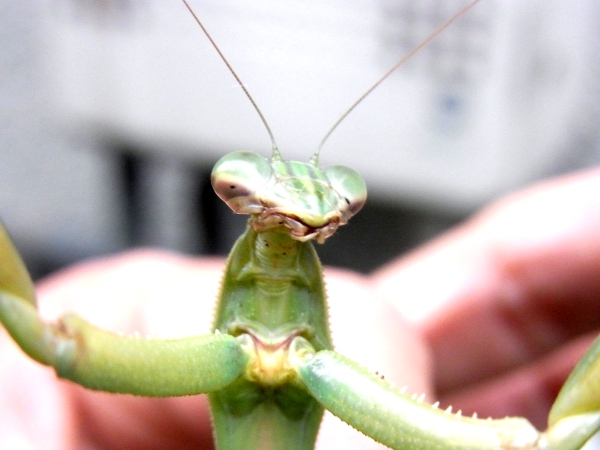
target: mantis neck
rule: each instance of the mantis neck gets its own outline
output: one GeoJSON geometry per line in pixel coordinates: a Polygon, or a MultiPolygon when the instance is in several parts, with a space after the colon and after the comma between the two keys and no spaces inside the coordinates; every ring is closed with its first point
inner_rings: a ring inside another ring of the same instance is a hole
{"type": "Polygon", "coordinates": [[[236,336],[245,332],[251,334],[266,345],[275,345],[287,340],[293,335],[300,335],[307,339],[317,350],[332,348],[328,324],[323,280],[321,266],[312,244],[296,241],[287,234],[280,231],[269,231],[258,233],[250,226],[236,243],[229,258],[224,277],[214,325],[215,330],[236,336]]]}
{"type": "Polygon", "coordinates": [[[256,232],[250,225],[234,246],[227,265],[218,302],[214,330],[238,337],[244,342],[250,361],[243,376],[221,391],[209,394],[214,425],[217,432],[217,447],[221,450],[304,450],[313,449],[323,409],[295,380],[296,376],[289,370],[288,354],[292,340],[302,337],[318,350],[332,348],[325,303],[325,295],[320,263],[312,244],[293,240],[288,234],[277,231],[256,232]]]}

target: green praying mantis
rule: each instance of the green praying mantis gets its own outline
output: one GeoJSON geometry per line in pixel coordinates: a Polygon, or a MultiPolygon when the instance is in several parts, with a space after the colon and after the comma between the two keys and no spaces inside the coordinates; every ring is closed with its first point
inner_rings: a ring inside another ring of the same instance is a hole
{"type": "Polygon", "coordinates": [[[225,270],[211,334],[177,339],[140,338],[107,332],[75,315],[66,315],[55,323],[45,323],[38,314],[33,284],[20,257],[4,229],[0,229],[0,320],[23,351],[36,361],[54,367],[58,376],[95,390],[158,397],[208,393],[216,443],[219,450],[313,449],[324,408],[373,439],[393,449],[579,449],[600,427],[600,338],[596,341],[575,368],[553,405],[546,432],[539,432],[524,418],[510,418],[495,420],[461,416],[438,408],[406,393],[334,350],[328,324],[325,290],[321,267],[311,241],[323,242],[360,210],[366,199],[365,181],[353,170],[342,165],[321,169],[318,164],[318,151],[308,163],[284,161],[274,144],[271,161],[255,153],[237,152],[225,156],[215,165],[212,175],[213,188],[234,212],[250,215],[248,227],[232,249],[225,270]]]}

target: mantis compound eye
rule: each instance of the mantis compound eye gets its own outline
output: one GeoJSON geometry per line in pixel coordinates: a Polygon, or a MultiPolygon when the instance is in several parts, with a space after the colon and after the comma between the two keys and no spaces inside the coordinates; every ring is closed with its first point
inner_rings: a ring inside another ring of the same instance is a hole
{"type": "Polygon", "coordinates": [[[254,194],[261,188],[265,186],[272,176],[272,169],[268,160],[260,155],[249,152],[233,152],[220,159],[215,165],[211,174],[211,183],[217,195],[236,213],[253,213],[255,209],[260,208],[258,200],[254,194]]]}
{"type": "Polygon", "coordinates": [[[348,167],[340,165],[335,165],[325,169],[324,173],[331,185],[335,190],[346,202],[351,215],[354,215],[359,212],[366,202],[367,192],[366,184],[361,176],[354,170],[348,167]]]}

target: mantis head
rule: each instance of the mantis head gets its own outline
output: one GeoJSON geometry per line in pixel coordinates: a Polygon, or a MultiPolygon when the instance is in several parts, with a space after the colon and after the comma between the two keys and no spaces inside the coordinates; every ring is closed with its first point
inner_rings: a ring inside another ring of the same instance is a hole
{"type": "Polygon", "coordinates": [[[322,243],[362,208],[366,200],[366,184],[360,175],[352,169],[341,165],[337,165],[322,169],[312,162],[306,163],[291,161],[284,161],[279,158],[268,159],[254,153],[246,152],[234,152],[220,159],[212,170],[211,180],[215,193],[237,214],[252,214],[251,224],[257,232],[280,228],[287,231],[295,239],[302,242],[314,239],[322,243]]]}

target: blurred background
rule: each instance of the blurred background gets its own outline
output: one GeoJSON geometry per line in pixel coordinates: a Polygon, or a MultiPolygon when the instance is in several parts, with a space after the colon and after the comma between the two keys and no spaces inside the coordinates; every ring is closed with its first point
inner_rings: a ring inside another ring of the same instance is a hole
{"type": "MultiPolygon", "coordinates": [[[[35,279],[75,261],[139,246],[160,247],[190,254],[225,254],[245,226],[246,216],[234,216],[213,194],[209,180],[211,167],[223,154],[240,149],[270,155],[270,142],[259,118],[181,2],[158,0],[41,0],[0,2],[0,213],[35,279]]],[[[335,132],[321,153],[322,165],[347,164],[363,174],[371,191],[364,210],[318,250],[325,263],[367,272],[450,227],[499,196],[546,177],[598,164],[600,153],[600,2],[593,0],[482,0],[380,86],[335,132]]],[[[337,117],[392,65],[460,8],[467,0],[192,0],[193,6],[255,98],[270,123],[284,157],[306,161],[337,117]]]]}
{"type": "MultiPolygon", "coordinates": [[[[154,0],[51,0],[30,2],[2,2],[0,9],[0,214],[36,278],[77,260],[136,246],[155,246],[192,254],[226,254],[245,225],[246,217],[233,215],[213,194],[209,180],[210,168],[223,154],[241,149],[270,155],[270,142],[260,120],[181,2],[154,0]]],[[[366,208],[318,250],[326,263],[366,272],[448,228],[498,196],[545,177],[596,164],[600,161],[600,3],[590,0],[483,0],[387,80],[339,127],[322,151],[321,164],[348,164],[363,173],[370,190],[366,208]]],[[[466,2],[455,0],[319,0],[271,1],[195,0],[191,3],[260,106],[271,125],[284,157],[306,161],[337,117],[383,73],[466,2]]]]}

